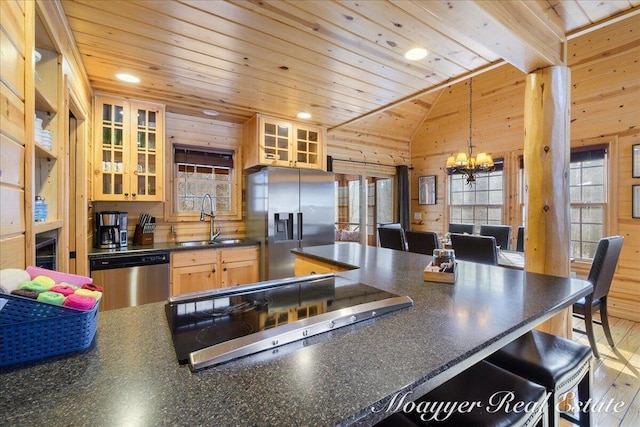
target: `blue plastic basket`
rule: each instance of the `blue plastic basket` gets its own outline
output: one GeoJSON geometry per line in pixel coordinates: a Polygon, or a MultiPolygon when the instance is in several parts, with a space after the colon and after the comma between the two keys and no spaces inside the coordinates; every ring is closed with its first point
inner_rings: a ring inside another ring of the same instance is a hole
{"type": "Polygon", "coordinates": [[[96,333],[97,325],[99,300],[91,310],[85,311],[54,305],[23,297],[7,294],[0,294],[0,305],[5,304],[0,310],[0,366],[29,361],[86,349],[90,346],[96,333]]]}

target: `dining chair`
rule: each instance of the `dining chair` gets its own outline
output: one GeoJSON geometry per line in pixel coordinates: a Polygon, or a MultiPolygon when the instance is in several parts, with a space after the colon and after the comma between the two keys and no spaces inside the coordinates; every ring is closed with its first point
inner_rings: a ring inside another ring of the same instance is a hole
{"type": "Polygon", "coordinates": [[[437,426],[441,427],[456,426],[492,427],[497,426],[523,426],[546,425],[548,407],[546,403],[546,391],[544,387],[516,375],[502,368],[485,361],[481,361],[417,399],[413,405],[403,405],[403,412],[397,412],[375,425],[375,427],[416,426],[437,426]],[[451,404],[455,402],[482,402],[476,406],[462,410],[441,411],[437,420],[428,421],[434,415],[434,410],[420,410],[420,408],[428,408],[437,402],[451,404]],[[508,389],[514,402],[521,402],[532,410],[512,410],[504,405],[500,408],[487,404],[508,389]],[[427,419],[420,419],[423,414],[427,419]]]}
{"type": "Polygon", "coordinates": [[[411,252],[432,255],[434,250],[439,247],[437,233],[433,232],[415,231],[405,231],[405,235],[408,251],[411,252]]]}
{"type": "Polygon", "coordinates": [[[483,236],[492,236],[496,238],[496,243],[500,248],[505,250],[509,250],[509,246],[511,235],[511,226],[505,225],[492,225],[484,224],[480,226],[480,230],[479,234],[483,236]]]}
{"type": "Polygon", "coordinates": [[[380,247],[404,251],[406,251],[406,247],[407,248],[405,239],[404,232],[401,228],[389,227],[378,227],[378,234],[380,247]]]}
{"type": "Polygon", "coordinates": [[[448,231],[449,233],[468,234],[473,234],[474,230],[474,224],[460,223],[449,223],[449,227],[448,231]]]}
{"type": "Polygon", "coordinates": [[[600,358],[595,339],[593,327],[593,323],[600,324],[603,328],[606,337],[609,344],[612,348],[616,347],[611,334],[608,318],[607,300],[612,280],[620,254],[624,238],[621,236],[611,236],[600,239],[597,246],[587,280],[593,285],[593,292],[589,295],[581,299],[573,305],[573,315],[584,320],[586,332],[575,328],[573,329],[575,332],[584,333],[588,336],[589,342],[596,358],[600,358]],[[593,313],[600,311],[600,321],[593,319],[593,313]]]}
{"type": "Polygon", "coordinates": [[[524,226],[519,226],[518,228],[516,240],[516,251],[520,252],[524,252],[524,226]]]}
{"type": "Polygon", "coordinates": [[[511,372],[545,387],[549,395],[547,402],[548,426],[553,427],[559,427],[561,417],[582,427],[590,426],[590,410],[577,411],[578,419],[571,414],[560,411],[560,398],[577,385],[578,389],[578,403],[573,407],[587,408],[586,404],[590,401],[593,380],[592,363],[593,358],[589,347],[571,340],[536,330],[532,330],[508,344],[485,359],[490,362],[511,372]]]}
{"type": "Polygon", "coordinates": [[[479,236],[454,233],[450,234],[452,248],[454,249],[456,259],[460,260],[469,261],[492,265],[498,265],[498,260],[496,240],[494,236],[479,236]]]}

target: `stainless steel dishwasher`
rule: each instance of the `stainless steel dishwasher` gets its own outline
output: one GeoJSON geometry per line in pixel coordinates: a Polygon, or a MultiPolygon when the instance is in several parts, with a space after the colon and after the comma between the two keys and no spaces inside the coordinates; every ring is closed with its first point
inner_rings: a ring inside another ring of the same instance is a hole
{"type": "Polygon", "coordinates": [[[94,283],[105,288],[100,306],[101,311],[140,305],[148,303],[166,301],[170,295],[169,264],[169,251],[154,251],[123,255],[109,254],[90,257],[90,273],[94,283]]]}

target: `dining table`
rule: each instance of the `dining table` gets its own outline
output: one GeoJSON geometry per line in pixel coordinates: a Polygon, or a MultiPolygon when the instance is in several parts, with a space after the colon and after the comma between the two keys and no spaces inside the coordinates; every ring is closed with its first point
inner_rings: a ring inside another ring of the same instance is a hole
{"type": "Polygon", "coordinates": [[[524,270],[525,260],[524,252],[506,250],[498,249],[498,265],[502,267],[524,270]]]}

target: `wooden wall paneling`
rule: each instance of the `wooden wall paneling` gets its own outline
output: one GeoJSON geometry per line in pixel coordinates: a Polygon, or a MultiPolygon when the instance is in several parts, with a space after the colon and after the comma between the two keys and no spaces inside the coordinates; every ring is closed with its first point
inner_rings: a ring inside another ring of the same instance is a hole
{"type": "Polygon", "coordinates": [[[0,73],[2,80],[0,84],[0,172],[0,246],[0,268],[24,268],[26,263],[26,222],[29,216],[25,216],[25,189],[29,182],[28,175],[32,162],[25,162],[25,158],[34,150],[28,143],[34,132],[26,127],[26,117],[33,115],[32,103],[28,101],[29,85],[33,80],[25,77],[25,69],[31,66],[33,62],[31,56],[25,58],[26,52],[30,52],[30,40],[28,36],[29,20],[32,15],[32,4],[21,1],[2,1],[0,5],[1,26],[0,33],[0,73]]]}
{"type": "Polygon", "coordinates": [[[15,93],[13,93],[4,83],[0,83],[0,118],[2,122],[2,133],[10,136],[15,140],[23,142],[26,140],[25,129],[25,105],[24,100],[20,99],[15,93]]]}
{"type": "MultiPolygon", "coordinates": [[[[0,2],[0,14],[3,18],[1,23],[2,29],[20,54],[24,57],[26,48],[25,43],[26,41],[24,37],[25,33],[25,0],[9,0],[0,2]]],[[[3,54],[2,64],[5,64],[4,52],[3,54]]]]}
{"type": "Polygon", "coordinates": [[[24,174],[25,162],[24,146],[10,139],[3,134],[0,134],[0,185],[13,187],[23,189],[25,184],[24,174]]]}
{"type": "Polygon", "coordinates": [[[25,251],[24,249],[26,245],[24,233],[19,235],[3,238],[0,242],[0,269],[11,268],[19,268],[23,269],[27,264],[25,257],[25,251]]]}
{"type": "Polygon", "coordinates": [[[0,195],[2,202],[0,208],[0,236],[4,236],[6,238],[14,237],[25,232],[24,211],[24,205],[23,201],[24,195],[24,191],[20,189],[0,186],[0,195]]]}
{"type": "Polygon", "coordinates": [[[5,35],[4,28],[0,33],[0,54],[2,58],[2,66],[0,69],[0,75],[4,84],[6,84],[20,99],[24,99],[25,95],[24,79],[25,67],[24,53],[18,50],[11,37],[18,36],[15,34],[5,35]]]}
{"type": "Polygon", "coordinates": [[[607,27],[598,30],[590,35],[582,36],[568,39],[568,47],[570,54],[568,58],[568,66],[573,67],[580,66],[588,62],[599,61],[609,58],[613,54],[631,49],[638,46],[638,38],[637,29],[640,25],[640,14],[636,14],[607,27]],[[597,33],[597,36],[592,36],[597,33]]]}
{"type": "Polygon", "coordinates": [[[329,131],[327,135],[327,154],[337,159],[357,161],[390,165],[395,165],[408,164],[410,156],[409,145],[409,139],[403,140],[389,138],[372,133],[366,133],[352,130],[349,126],[329,131]]]}

